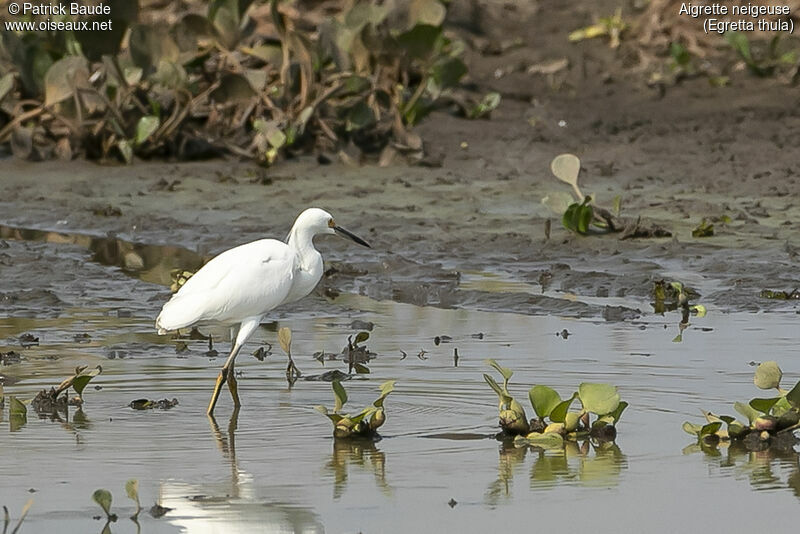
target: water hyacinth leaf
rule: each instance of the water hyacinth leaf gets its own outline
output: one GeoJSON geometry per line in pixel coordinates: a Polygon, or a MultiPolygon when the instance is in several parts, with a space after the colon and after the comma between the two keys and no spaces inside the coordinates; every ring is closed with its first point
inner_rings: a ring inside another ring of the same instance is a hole
{"type": "Polygon", "coordinates": [[[411,0],[408,10],[409,18],[411,24],[422,24],[434,26],[441,26],[446,14],[445,6],[438,0],[411,0]]]}
{"type": "Polygon", "coordinates": [[[447,89],[456,86],[461,79],[468,71],[466,66],[459,58],[450,57],[437,62],[432,68],[431,72],[432,78],[440,90],[447,89]]]}
{"type": "Polygon", "coordinates": [[[486,359],[485,363],[492,367],[500,373],[503,377],[506,382],[513,376],[513,371],[507,368],[502,367],[493,359],[486,359]]]}
{"type": "Polygon", "coordinates": [[[765,414],[770,412],[774,405],[783,397],[779,396],[780,397],[768,398],[755,398],[749,401],[749,405],[754,409],[765,414]]]}
{"type": "Polygon", "coordinates": [[[722,425],[722,421],[716,421],[718,422],[708,423],[702,426],[701,431],[700,429],[699,437],[702,437],[708,435],[714,434],[720,429],[722,425]]]}
{"type": "Polygon", "coordinates": [[[550,415],[554,408],[562,402],[560,395],[550,387],[542,385],[534,385],[529,392],[529,396],[531,404],[535,412],[540,419],[544,419],[550,415]]]}
{"type": "Polygon", "coordinates": [[[759,417],[761,413],[750,406],[741,402],[734,402],[734,409],[739,413],[747,418],[749,423],[752,424],[755,419],[759,417]]]}
{"type": "Polygon", "coordinates": [[[346,27],[356,33],[360,32],[368,24],[375,26],[379,25],[386,17],[389,13],[389,6],[381,5],[377,5],[370,2],[361,2],[356,4],[345,14],[344,23],[346,27]]]}
{"type": "Polygon", "coordinates": [[[800,380],[785,396],[786,401],[794,408],[800,408],[800,380]]]}
{"type": "Polygon", "coordinates": [[[782,372],[776,361],[768,361],[760,363],[754,374],[754,384],[761,389],[774,389],[779,387],[782,376],[782,372]]]}
{"type": "Polygon", "coordinates": [[[348,131],[354,131],[363,129],[372,126],[375,122],[375,116],[373,111],[365,101],[361,100],[349,109],[345,118],[345,129],[348,131]]]}
{"type": "Polygon", "coordinates": [[[183,16],[179,22],[171,28],[171,35],[179,50],[194,55],[201,46],[201,40],[210,38],[214,36],[214,30],[210,21],[205,17],[194,13],[190,13],[183,16]]]}
{"type": "Polygon", "coordinates": [[[613,412],[618,408],[620,401],[620,397],[615,386],[609,384],[597,383],[583,383],[579,385],[578,395],[585,410],[600,415],[604,415],[613,412]]]}
{"type": "Polygon", "coordinates": [[[711,423],[712,422],[717,422],[724,421],[720,417],[710,412],[705,411],[701,410],[707,422],[711,423]]]}
{"type": "Polygon", "coordinates": [[[159,117],[152,115],[148,115],[140,118],[137,124],[136,133],[134,140],[135,144],[139,145],[145,142],[160,126],[160,121],[159,117]]]}
{"type": "Polygon", "coordinates": [[[356,374],[369,374],[370,372],[369,368],[366,366],[360,363],[354,363],[353,365],[354,371],[355,369],[356,374]]]}
{"type": "Polygon", "coordinates": [[[564,442],[563,438],[560,433],[552,432],[547,433],[530,433],[525,438],[530,445],[548,449],[558,449],[562,447],[564,442]]]}
{"type": "Polygon", "coordinates": [[[316,411],[317,411],[329,418],[335,426],[343,417],[343,416],[339,414],[329,412],[329,410],[325,406],[319,405],[314,407],[316,411]]]}
{"type": "Polygon", "coordinates": [[[580,161],[578,157],[572,154],[567,153],[556,156],[551,162],[551,172],[560,180],[572,186],[577,195],[576,201],[581,201],[585,198],[578,188],[578,177],[580,170],[580,161]]]}
{"type": "Polygon", "coordinates": [[[97,489],[92,495],[92,499],[102,508],[108,518],[111,515],[112,494],[108,490],[102,489],[97,489]]]}
{"type": "Polygon", "coordinates": [[[259,93],[264,90],[267,84],[267,72],[262,69],[246,69],[243,75],[249,83],[254,92],[259,93]]]}
{"type": "Polygon", "coordinates": [[[612,423],[615,424],[620,420],[622,414],[629,405],[626,401],[620,401],[616,409],[611,412],[607,415],[612,418],[612,423]]]}
{"type": "Polygon", "coordinates": [[[368,340],[370,336],[369,332],[363,331],[357,334],[354,341],[354,344],[358,345],[356,344],[362,343],[368,340]]]}
{"type": "Polygon", "coordinates": [[[137,479],[130,479],[126,482],[125,487],[126,493],[129,499],[133,500],[136,504],[136,510],[133,517],[135,518],[141,512],[141,507],[139,499],[138,488],[139,484],[137,479]]]}
{"type": "Polygon", "coordinates": [[[150,74],[161,60],[177,61],[179,57],[179,48],[170,35],[170,26],[164,23],[154,24],[136,24],[132,26],[128,39],[128,47],[131,59],[136,66],[141,68],[145,74],[150,74]]]}
{"type": "Polygon", "coordinates": [[[98,365],[95,369],[85,373],[80,373],[73,378],[72,385],[73,388],[79,396],[82,396],[82,393],[88,383],[95,377],[102,373],[102,367],[98,365]]]}
{"type": "Polygon", "coordinates": [[[492,388],[501,399],[502,400],[506,395],[502,389],[493,378],[489,375],[484,373],[483,376],[488,385],[492,388]]]}
{"type": "Polygon", "coordinates": [[[27,409],[26,405],[15,396],[9,396],[9,415],[13,417],[14,416],[25,416],[27,413],[27,409]]]}
{"type": "Polygon", "coordinates": [[[133,159],[133,149],[129,141],[125,139],[118,140],[117,147],[125,163],[130,164],[133,159]]]}
{"type": "Polygon", "coordinates": [[[698,318],[702,318],[706,316],[707,312],[707,310],[705,306],[701,305],[694,305],[690,307],[690,309],[696,312],[698,318]]]}
{"type": "Polygon", "coordinates": [[[441,37],[442,30],[441,26],[437,26],[422,24],[417,24],[413,29],[401,34],[397,38],[398,43],[410,58],[422,59],[426,58],[433,54],[437,47],[437,43],[441,37]]]}
{"type": "Polygon", "coordinates": [[[719,416],[718,416],[720,420],[724,421],[726,424],[730,424],[735,421],[736,421],[734,417],[729,416],[725,415],[721,415],[719,416]]]}
{"type": "Polygon", "coordinates": [[[281,327],[278,332],[278,338],[281,348],[289,355],[291,355],[291,349],[292,335],[291,330],[287,327],[281,327]]]}
{"type": "Polygon", "coordinates": [[[347,394],[344,388],[339,381],[332,381],[332,388],[334,392],[335,397],[335,401],[334,412],[339,413],[344,405],[347,401],[347,394]]]}
{"type": "Polygon", "coordinates": [[[564,214],[574,202],[572,194],[565,192],[551,192],[541,199],[541,203],[548,207],[553,213],[560,215],[564,214]]]}
{"type": "Polygon", "coordinates": [[[386,397],[394,390],[395,380],[390,380],[382,383],[380,386],[381,395],[372,405],[378,408],[383,407],[383,403],[386,397]]]}
{"type": "Polygon", "coordinates": [[[228,73],[221,78],[218,87],[212,91],[210,95],[213,100],[219,103],[241,103],[250,101],[256,94],[251,84],[245,76],[240,74],[228,73]]]}
{"type": "Polygon", "coordinates": [[[44,78],[45,90],[45,105],[50,106],[70,98],[74,95],[76,87],[88,85],[89,71],[88,73],[89,66],[88,61],[83,56],[67,56],[52,64],[49,68],[44,78]]]}
{"type": "Polygon", "coordinates": [[[569,398],[563,401],[553,408],[549,415],[551,422],[565,422],[566,415],[573,401],[578,397],[578,393],[576,392],[569,398]]]}

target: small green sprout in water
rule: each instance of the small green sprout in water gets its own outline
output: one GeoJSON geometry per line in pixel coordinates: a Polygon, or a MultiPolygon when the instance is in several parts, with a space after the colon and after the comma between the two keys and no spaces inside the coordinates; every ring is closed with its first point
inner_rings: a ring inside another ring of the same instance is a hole
{"type": "MultiPolygon", "coordinates": [[[[15,527],[11,530],[10,534],[17,534],[22,524],[26,517],[29,510],[33,504],[34,501],[31,497],[23,507],[19,518],[15,527]]],[[[7,507],[4,504],[3,508],[4,514],[4,523],[3,534],[7,534],[11,521],[10,515],[7,507]]]]}
{"type": "Polygon", "coordinates": [[[765,361],[758,366],[754,375],[754,384],[760,389],[777,391],[778,395],[766,398],[753,398],[748,403],[734,402],[734,409],[748,420],[745,424],[734,417],[703,412],[706,419],[706,424],[698,424],[687,422],[683,424],[684,431],[696,437],[701,446],[714,448],[721,442],[733,441],[742,442],[750,450],[762,450],[775,446],[781,447],[785,445],[792,446],[797,442],[794,431],[800,427],[800,381],[790,390],[781,389],[783,372],[775,361],[765,361]]]}
{"type": "Polygon", "coordinates": [[[385,423],[386,417],[384,406],[384,401],[394,388],[395,380],[389,380],[380,385],[381,395],[369,406],[354,415],[340,413],[348,399],[346,391],[339,381],[333,381],[332,386],[335,398],[335,403],[332,412],[323,406],[316,406],[315,409],[330,419],[334,426],[333,436],[338,439],[345,438],[375,438],[379,437],[377,430],[385,423]]]}
{"type": "Polygon", "coordinates": [[[532,445],[544,448],[561,448],[565,439],[572,440],[592,438],[598,441],[613,441],[616,437],[616,424],[629,403],[622,401],[616,387],[608,384],[590,383],[582,383],[576,392],[564,399],[552,388],[542,385],[533,386],[529,392],[530,402],[537,417],[528,421],[523,408],[511,395],[508,390],[508,383],[513,373],[510,369],[503,368],[493,359],[486,362],[501,374],[504,380],[502,388],[490,375],[483,375],[486,381],[499,397],[500,426],[506,436],[516,436],[515,441],[519,446],[532,445]],[[580,401],[582,408],[578,411],[570,411],[571,405],[576,399],[580,401]]]}
{"type": "Polygon", "coordinates": [[[125,487],[126,493],[129,498],[135,502],[136,506],[136,511],[131,517],[132,521],[136,521],[141,510],[141,507],[138,492],[138,479],[129,479],[126,483],[125,487]]]}
{"type": "Polygon", "coordinates": [[[293,361],[291,352],[292,332],[288,327],[281,327],[278,332],[278,337],[279,343],[283,351],[287,354],[288,360],[286,375],[287,381],[291,387],[302,374],[293,361]]]}
{"type": "Polygon", "coordinates": [[[502,389],[498,384],[489,374],[483,374],[484,379],[499,397],[499,423],[504,433],[514,436],[528,433],[529,429],[528,421],[523,407],[510,394],[508,390],[508,384],[513,372],[509,369],[501,367],[494,359],[487,359],[486,363],[499,372],[503,378],[503,384],[502,389]]]}
{"type": "Polygon", "coordinates": [[[108,490],[102,489],[97,489],[92,495],[92,500],[100,506],[105,514],[107,523],[116,522],[118,518],[117,515],[111,512],[112,499],[112,494],[108,490]]]}

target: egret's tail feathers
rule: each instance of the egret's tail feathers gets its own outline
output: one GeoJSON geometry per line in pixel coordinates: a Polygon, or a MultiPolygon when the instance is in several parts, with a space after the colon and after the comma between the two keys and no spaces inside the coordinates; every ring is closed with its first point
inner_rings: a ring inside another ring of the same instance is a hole
{"type": "Polygon", "coordinates": [[[155,324],[159,334],[163,334],[171,330],[175,330],[189,326],[197,322],[202,318],[203,312],[203,301],[205,300],[202,295],[188,295],[184,296],[175,296],[164,305],[158,317],[155,324]]]}

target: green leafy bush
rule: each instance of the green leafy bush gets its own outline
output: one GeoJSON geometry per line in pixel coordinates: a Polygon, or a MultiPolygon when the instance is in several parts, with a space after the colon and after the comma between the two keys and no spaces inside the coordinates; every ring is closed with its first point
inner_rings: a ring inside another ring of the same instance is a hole
{"type": "MultiPolygon", "coordinates": [[[[283,154],[312,150],[336,151],[353,144],[363,153],[419,153],[422,141],[406,129],[428,114],[468,71],[460,56],[464,45],[442,31],[447,2],[431,0],[391,3],[363,0],[341,4],[346,7],[331,17],[322,9],[297,9],[292,2],[270,1],[268,6],[251,6],[253,0],[213,0],[206,5],[190,1],[187,7],[167,7],[178,20],[172,25],[162,20],[144,21],[138,0],[116,0],[111,4],[113,31],[6,31],[0,39],[0,111],[0,145],[8,145],[17,157],[36,159],[55,157],[69,159],[79,154],[92,158],[117,158],[129,162],[135,157],[172,156],[189,159],[227,153],[271,163],[283,154]]],[[[461,111],[468,117],[484,116],[499,103],[499,97],[489,98],[461,111]]]]}

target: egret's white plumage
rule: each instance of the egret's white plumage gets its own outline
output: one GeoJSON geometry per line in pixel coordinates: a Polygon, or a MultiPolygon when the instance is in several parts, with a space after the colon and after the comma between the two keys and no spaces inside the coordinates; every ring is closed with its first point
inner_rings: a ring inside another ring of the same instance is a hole
{"type": "Polygon", "coordinates": [[[318,208],[309,208],[299,215],[289,233],[286,243],[273,239],[263,239],[230,249],[215,257],[194,274],[164,306],[156,320],[156,326],[161,334],[201,322],[241,323],[230,355],[218,379],[209,409],[212,414],[222,383],[228,381],[235,404],[239,405],[233,368],[235,358],[244,343],[269,311],[282,304],[295,301],[309,294],[320,280],[323,272],[323,262],[320,253],[314,248],[313,237],[319,234],[338,233],[368,247],[366,242],[335,224],[331,214],[318,208]]]}

